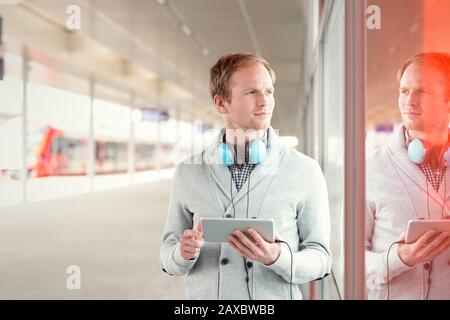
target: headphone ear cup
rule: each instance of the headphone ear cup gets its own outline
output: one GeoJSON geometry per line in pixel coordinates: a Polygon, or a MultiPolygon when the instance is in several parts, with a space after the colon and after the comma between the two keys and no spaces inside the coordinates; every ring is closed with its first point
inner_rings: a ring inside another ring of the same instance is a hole
{"type": "Polygon", "coordinates": [[[249,148],[248,153],[249,151],[249,161],[253,164],[258,164],[264,161],[267,156],[267,151],[266,144],[262,141],[260,139],[256,139],[251,142],[249,148]]]}
{"type": "Polygon", "coordinates": [[[226,166],[230,166],[234,164],[234,161],[233,156],[229,149],[228,150],[228,145],[225,143],[221,143],[219,146],[219,153],[220,161],[226,166]]]}
{"type": "Polygon", "coordinates": [[[422,164],[425,162],[427,155],[427,150],[421,140],[417,139],[415,139],[409,143],[407,152],[408,154],[409,159],[413,162],[417,164],[422,164]]]}

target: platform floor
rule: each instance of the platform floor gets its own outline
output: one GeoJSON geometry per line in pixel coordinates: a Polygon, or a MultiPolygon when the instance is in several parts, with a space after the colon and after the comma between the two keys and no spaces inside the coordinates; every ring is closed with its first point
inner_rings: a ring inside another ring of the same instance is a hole
{"type": "Polygon", "coordinates": [[[171,180],[167,180],[135,185],[117,189],[11,207],[0,208],[0,299],[184,299],[184,278],[172,277],[162,272],[159,265],[159,249],[162,232],[165,221],[171,180]],[[81,290],[68,290],[66,283],[71,275],[65,272],[70,265],[80,266],[81,290]]]}

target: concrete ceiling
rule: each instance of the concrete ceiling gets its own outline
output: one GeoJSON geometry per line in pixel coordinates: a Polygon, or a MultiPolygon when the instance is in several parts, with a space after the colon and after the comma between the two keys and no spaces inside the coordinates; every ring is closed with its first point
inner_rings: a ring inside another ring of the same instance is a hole
{"type": "Polygon", "coordinates": [[[132,91],[142,98],[157,100],[158,104],[178,105],[186,114],[195,113],[197,118],[209,121],[220,121],[208,95],[209,69],[221,55],[231,52],[257,52],[267,59],[277,74],[275,97],[277,102],[272,125],[286,135],[294,135],[298,126],[302,81],[305,0],[167,0],[162,6],[155,0],[24,0],[13,6],[0,6],[0,12],[5,18],[5,32],[9,37],[5,47],[18,51],[25,43],[32,52],[39,52],[31,56],[37,60],[44,54],[46,62],[58,66],[66,65],[83,76],[87,74],[126,91],[132,91]],[[72,4],[81,8],[81,29],[70,33],[65,27],[69,14],[65,11],[72,4]],[[183,23],[193,32],[189,37],[180,30],[183,23]]]}

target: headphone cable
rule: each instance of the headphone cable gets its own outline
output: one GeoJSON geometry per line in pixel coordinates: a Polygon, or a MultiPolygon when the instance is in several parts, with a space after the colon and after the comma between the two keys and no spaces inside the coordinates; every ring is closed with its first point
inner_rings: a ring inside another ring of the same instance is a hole
{"type": "Polygon", "coordinates": [[[251,173],[253,169],[252,167],[249,175],[247,179],[248,180],[247,187],[247,202],[246,215],[247,220],[248,218],[249,202],[250,181],[251,173]]]}
{"type": "Polygon", "coordinates": [[[433,263],[433,259],[430,263],[429,268],[427,283],[428,285],[427,292],[425,300],[428,300],[430,292],[431,284],[431,275],[433,263]]]}
{"type": "MultiPolygon", "coordinates": [[[[248,267],[247,264],[248,263],[245,257],[243,255],[244,266],[246,273],[246,281],[248,293],[250,300],[253,300],[250,292],[249,275],[248,267]]],[[[247,220],[248,218],[249,200],[249,193],[250,181],[251,171],[247,179],[248,180],[247,187],[247,202],[246,215],[247,220]]]]}
{"type": "Polygon", "coordinates": [[[443,203],[441,213],[441,218],[443,221],[444,217],[444,208],[446,208],[446,168],[445,166],[444,175],[444,198],[442,199],[443,203]]]}
{"type": "Polygon", "coordinates": [[[236,214],[234,202],[233,195],[233,189],[232,191],[233,183],[233,177],[231,173],[230,174],[230,180],[231,178],[230,185],[230,195],[232,204],[233,212],[233,217],[236,218],[236,214]]]}
{"type": "MultiPolygon", "coordinates": [[[[252,297],[250,290],[249,277],[249,272],[246,258],[243,255],[244,269],[245,267],[246,276],[245,280],[246,280],[247,289],[250,301],[251,300],[253,300],[252,297]]],[[[251,168],[250,174],[249,175],[247,179],[247,198],[246,213],[246,217],[248,220],[249,202],[250,180],[252,170],[255,168],[251,168]]],[[[231,200],[233,208],[234,218],[236,218],[236,214],[232,190],[233,182],[233,176],[231,173],[230,176],[231,174],[230,189],[231,200]]],[[[288,244],[285,242],[288,246],[290,251],[291,251],[291,283],[292,281],[292,252],[288,244]]],[[[234,152],[234,159],[235,165],[237,165],[237,161],[236,152],[234,152]]],[[[246,145],[246,155],[248,154],[248,150],[246,145]]],[[[291,301],[292,299],[292,286],[291,288],[291,301]]],[[[268,130],[267,133],[267,138],[266,140],[268,140],[268,130]]],[[[267,147],[267,141],[266,142],[266,149],[267,147]]]]}
{"type": "Polygon", "coordinates": [[[286,241],[282,240],[275,240],[276,243],[282,243],[286,244],[290,252],[291,259],[290,274],[290,300],[293,300],[293,293],[292,289],[293,281],[293,254],[292,250],[290,246],[286,241]]]}
{"type": "Polygon", "coordinates": [[[429,198],[429,190],[427,176],[425,175],[424,174],[425,178],[426,185],[427,195],[427,206],[428,220],[430,220],[430,213],[429,198]]]}
{"type": "Polygon", "coordinates": [[[388,251],[386,259],[387,271],[387,300],[390,300],[390,286],[389,269],[389,258],[390,252],[392,248],[395,244],[398,244],[402,242],[400,241],[396,241],[392,243],[389,248],[388,251]]]}

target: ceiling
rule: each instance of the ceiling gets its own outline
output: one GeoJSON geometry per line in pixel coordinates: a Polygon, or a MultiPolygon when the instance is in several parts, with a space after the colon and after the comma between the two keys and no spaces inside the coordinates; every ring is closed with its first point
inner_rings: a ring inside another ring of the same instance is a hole
{"type": "Polygon", "coordinates": [[[0,12],[5,18],[6,47],[19,52],[25,43],[30,49],[30,54],[35,60],[43,59],[47,64],[70,69],[84,77],[88,76],[126,91],[133,91],[139,96],[137,106],[150,102],[170,108],[176,106],[191,119],[194,113],[197,120],[220,122],[208,93],[209,69],[221,55],[231,52],[257,52],[269,61],[277,76],[275,96],[276,102],[273,124],[284,135],[294,135],[299,127],[302,81],[303,45],[305,31],[304,20],[305,0],[158,0],[24,0],[13,6],[0,6],[0,12]],[[81,11],[81,29],[70,33],[65,27],[69,15],[66,11],[70,5],[77,5],[81,11]],[[181,25],[187,25],[191,32],[190,37],[181,31],[181,25]]]}

